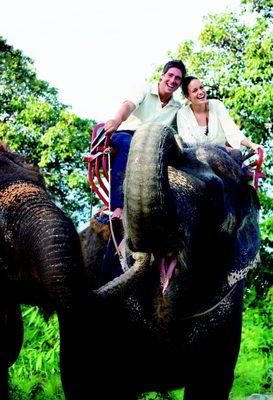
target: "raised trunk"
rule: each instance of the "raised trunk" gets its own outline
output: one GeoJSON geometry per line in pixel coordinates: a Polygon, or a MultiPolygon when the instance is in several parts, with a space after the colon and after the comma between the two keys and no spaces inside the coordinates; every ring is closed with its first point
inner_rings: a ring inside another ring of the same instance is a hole
{"type": "Polygon", "coordinates": [[[177,231],[176,220],[176,207],[170,189],[168,174],[168,165],[173,165],[178,161],[182,154],[174,138],[174,130],[170,128],[159,125],[151,124],[145,124],[138,129],[135,133],[132,142],[127,165],[125,182],[124,186],[125,192],[125,230],[128,241],[129,247],[134,251],[146,252],[151,253],[157,252],[159,256],[164,254],[173,250],[174,241],[174,237],[177,231]]]}

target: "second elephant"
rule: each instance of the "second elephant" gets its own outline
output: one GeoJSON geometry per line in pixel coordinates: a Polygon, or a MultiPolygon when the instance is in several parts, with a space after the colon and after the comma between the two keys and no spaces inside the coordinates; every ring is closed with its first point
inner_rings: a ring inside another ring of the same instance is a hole
{"type": "Polygon", "coordinates": [[[60,331],[60,358],[62,381],[66,398],[73,400],[85,399],[87,377],[85,379],[87,358],[86,354],[87,344],[89,340],[89,324],[85,317],[87,305],[87,279],[83,263],[80,244],[77,232],[72,222],[51,200],[46,190],[43,179],[38,170],[29,165],[20,155],[8,152],[1,148],[0,154],[0,294],[0,399],[8,399],[8,369],[17,359],[22,344],[23,330],[20,309],[20,304],[38,305],[46,308],[49,312],[56,311],[58,316],[60,331]]]}

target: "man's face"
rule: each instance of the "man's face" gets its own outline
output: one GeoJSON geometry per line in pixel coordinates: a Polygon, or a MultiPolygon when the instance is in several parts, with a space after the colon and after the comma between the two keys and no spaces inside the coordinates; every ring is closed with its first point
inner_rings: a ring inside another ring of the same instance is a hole
{"type": "Polygon", "coordinates": [[[164,74],[162,74],[162,79],[160,83],[160,87],[162,94],[167,94],[171,95],[177,90],[181,83],[182,79],[182,74],[180,70],[177,68],[173,67],[168,69],[168,71],[164,74]]]}

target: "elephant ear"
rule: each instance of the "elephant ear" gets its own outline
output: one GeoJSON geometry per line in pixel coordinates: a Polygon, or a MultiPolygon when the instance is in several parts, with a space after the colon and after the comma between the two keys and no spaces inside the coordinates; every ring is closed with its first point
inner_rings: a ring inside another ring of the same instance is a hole
{"type": "Polygon", "coordinates": [[[233,252],[232,262],[230,263],[230,267],[227,278],[229,286],[233,286],[237,282],[246,277],[248,272],[258,264],[259,260],[260,234],[258,218],[259,208],[258,199],[255,191],[250,186],[250,201],[249,205],[241,210],[241,222],[237,230],[233,252]]]}

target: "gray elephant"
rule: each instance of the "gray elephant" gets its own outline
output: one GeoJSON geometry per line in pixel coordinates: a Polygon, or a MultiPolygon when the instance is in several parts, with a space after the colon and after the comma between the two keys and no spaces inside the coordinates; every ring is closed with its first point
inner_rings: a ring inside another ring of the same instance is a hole
{"type": "Polygon", "coordinates": [[[8,399],[8,369],[18,357],[22,345],[23,329],[20,308],[20,304],[39,305],[49,312],[56,311],[58,316],[60,332],[60,360],[62,381],[66,398],[76,400],[85,398],[87,377],[85,377],[86,344],[89,336],[88,322],[85,317],[88,298],[87,279],[86,272],[83,262],[79,238],[72,222],[51,200],[46,191],[43,179],[38,170],[27,164],[20,155],[6,151],[1,146],[0,155],[0,274],[1,297],[0,304],[0,399],[8,399]]]}
{"type": "MultiPolygon", "coordinates": [[[[241,165],[240,158],[222,148],[202,145],[190,148],[183,148],[183,144],[177,141],[173,129],[147,123],[137,130],[133,138],[126,170],[124,223],[128,271],[92,292],[97,303],[92,318],[97,320],[93,332],[93,340],[98,347],[93,354],[96,363],[90,370],[93,398],[98,399],[118,398],[124,400],[136,399],[142,392],[157,391],[162,393],[181,387],[185,388],[184,400],[199,400],[207,397],[213,400],[227,400],[231,390],[240,343],[244,279],[249,269],[254,266],[260,243],[258,220],[259,202],[255,191],[248,183],[247,175],[241,165]]],[[[90,266],[97,255],[94,247],[87,257],[90,266]]],[[[104,243],[101,238],[98,248],[101,254],[104,243]]],[[[96,237],[97,233],[91,228],[91,236],[96,237]]]]}

